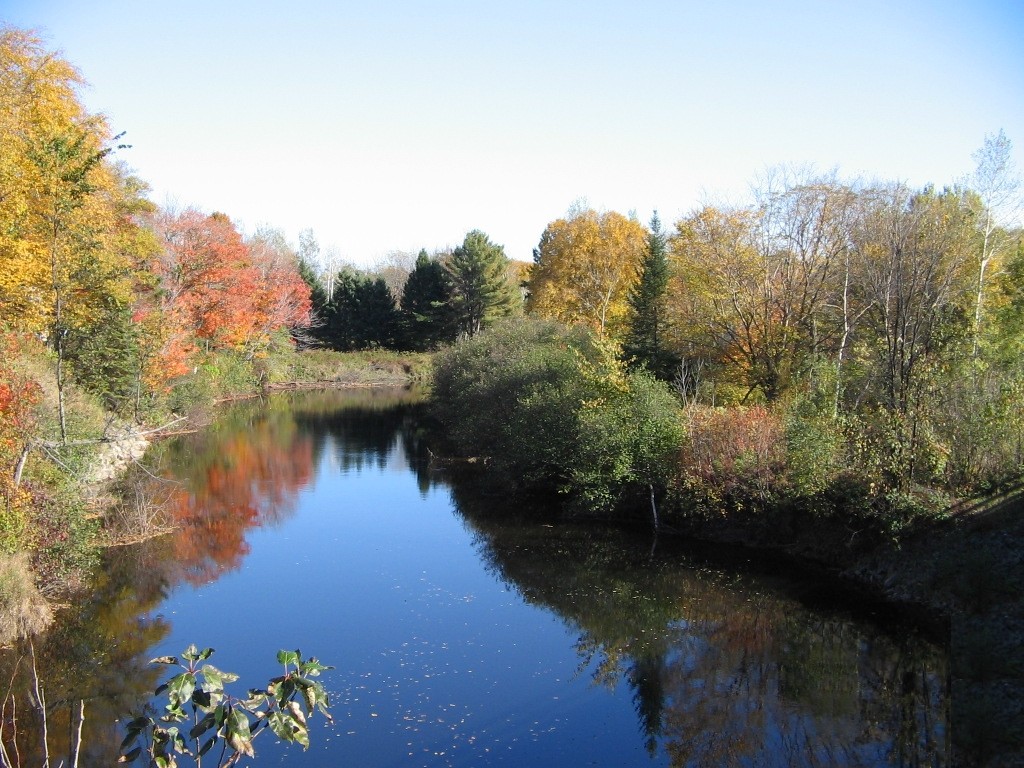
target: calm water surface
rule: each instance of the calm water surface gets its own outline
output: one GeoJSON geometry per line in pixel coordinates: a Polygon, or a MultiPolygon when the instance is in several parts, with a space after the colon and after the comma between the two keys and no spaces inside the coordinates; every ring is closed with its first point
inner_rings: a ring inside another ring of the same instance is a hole
{"type": "Polygon", "coordinates": [[[67,699],[90,696],[87,742],[93,764],[106,764],[118,741],[117,729],[103,728],[160,681],[148,658],[179,652],[190,643],[217,649],[211,663],[242,676],[238,691],[277,675],[276,649],[297,648],[337,667],[324,675],[336,723],[314,722],[309,751],[277,745],[269,733],[256,739],[257,765],[322,766],[739,766],[947,764],[946,652],[912,630],[841,598],[830,583],[801,584],[721,551],[702,552],[662,539],[652,553],[651,538],[584,526],[552,525],[533,512],[508,508],[505,498],[460,487],[432,468],[416,424],[420,408],[408,394],[329,392],[275,397],[266,405],[247,403],[232,408],[213,430],[163,446],[162,468],[173,480],[156,487],[182,527],[173,535],[112,553],[101,578],[99,601],[86,607],[43,649],[54,672],[77,681],[67,699]]]}

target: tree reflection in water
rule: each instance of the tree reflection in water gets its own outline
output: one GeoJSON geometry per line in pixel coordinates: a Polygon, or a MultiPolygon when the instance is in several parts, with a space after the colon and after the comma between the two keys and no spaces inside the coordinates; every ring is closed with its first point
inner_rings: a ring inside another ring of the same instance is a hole
{"type": "Polygon", "coordinates": [[[948,763],[946,658],[944,652],[908,627],[893,625],[889,635],[839,609],[807,608],[804,601],[844,603],[829,594],[836,587],[820,580],[814,595],[783,576],[753,573],[733,553],[662,543],[652,556],[648,541],[623,532],[582,525],[523,523],[523,512],[502,511],[495,498],[477,493],[464,483],[455,487],[459,511],[476,531],[479,551],[495,575],[530,602],[553,610],[579,635],[576,646],[582,674],[590,674],[595,684],[613,688],[624,682],[631,690],[640,728],[651,756],[663,747],[673,766],[943,765],[948,763]]]}
{"type": "MultiPolygon", "coordinates": [[[[114,724],[128,712],[138,710],[158,684],[161,670],[148,664],[149,650],[167,636],[170,628],[162,616],[149,617],[174,587],[182,583],[202,585],[240,567],[248,551],[246,536],[251,529],[276,525],[295,513],[297,494],[311,481],[322,450],[341,450],[346,466],[372,459],[383,466],[399,440],[410,455],[426,450],[414,427],[413,404],[423,400],[418,393],[370,389],[359,393],[339,391],[276,397],[267,402],[236,403],[209,429],[159,445],[146,458],[151,466],[136,479],[149,484],[143,496],[163,500],[164,510],[176,529],[169,534],[130,546],[110,548],[93,577],[92,592],[78,605],[65,607],[51,631],[34,645],[36,665],[47,702],[48,748],[55,764],[71,755],[81,702],[86,702],[80,765],[115,765],[120,737],[114,724]]],[[[4,691],[3,740],[8,753],[23,766],[43,765],[42,722],[34,706],[31,656],[26,646],[0,651],[0,675],[9,685],[4,691]]],[[[431,481],[424,471],[419,486],[426,491],[431,481]]]]}

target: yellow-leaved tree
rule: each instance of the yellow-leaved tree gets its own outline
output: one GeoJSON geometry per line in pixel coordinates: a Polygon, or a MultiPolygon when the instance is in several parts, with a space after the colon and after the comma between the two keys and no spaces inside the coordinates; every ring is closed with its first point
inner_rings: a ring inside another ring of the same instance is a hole
{"type": "Polygon", "coordinates": [[[848,262],[854,193],[831,177],[791,177],[782,173],[770,176],[758,192],[757,205],[731,209],[704,207],[679,221],[670,243],[672,270],[669,309],[676,332],[675,349],[684,358],[695,357],[714,363],[723,379],[744,389],[743,400],[757,390],[770,402],[784,394],[809,361],[820,355],[835,356],[845,343],[841,311],[844,295],[843,268],[848,262]]]}
{"type": "Polygon", "coordinates": [[[39,213],[38,201],[46,185],[32,156],[46,138],[54,135],[85,117],[73,90],[83,82],[76,69],[64,60],[47,52],[38,36],[33,33],[3,26],[0,30],[0,191],[0,321],[18,329],[42,332],[46,330],[51,306],[49,295],[51,271],[44,239],[38,236],[33,215],[39,213]]]}
{"type": "MultiPolygon", "coordinates": [[[[5,27],[0,28],[0,271],[0,323],[16,331],[43,334],[56,353],[56,377],[61,438],[67,440],[64,394],[76,343],[91,339],[96,328],[107,328],[114,316],[127,314],[131,301],[133,254],[127,252],[135,239],[125,231],[135,227],[130,212],[141,192],[108,159],[111,136],[103,116],[89,114],[79,100],[75,89],[83,83],[76,69],[58,55],[47,50],[36,33],[5,27]]],[[[129,352],[129,338],[117,340],[121,353],[129,352]]],[[[102,350],[105,359],[113,351],[102,350]]]]}
{"type": "Polygon", "coordinates": [[[569,324],[588,325],[603,336],[618,339],[622,335],[628,311],[628,294],[637,279],[647,240],[647,231],[639,222],[616,212],[599,213],[591,209],[574,209],[566,217],[550,223],[543,233],[530,275],[527,311],[569,324]]]}

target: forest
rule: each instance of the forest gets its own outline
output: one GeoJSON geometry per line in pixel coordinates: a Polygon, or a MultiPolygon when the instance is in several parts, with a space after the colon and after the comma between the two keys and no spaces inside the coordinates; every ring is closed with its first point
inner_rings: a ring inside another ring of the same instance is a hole
{"type": "Polygon", "coordinates": [[[699,206],[669,225],[577,204],[545,226],[531,263],[513,261],[485,232],[470,230],[458,247],[414,254],[394,252],[369,269],[345,263],[306,229],[295,246],[270,225],[243,233],[226,213],[156,206],[125,160],[131,149],[78,97],[83,75],[33,33],[5,26],[0,37],[0,549],[32,560],[37,588],[55,595],[87,567],[100,525],[85,487],[97,450],[115,434],[171,426],[218,399],[300,379],[323,382],[337,352],[371,352],[400,372],[434,356],[433,410],[446,429],[452,456],[484,459],[491,475],[515,491],[559,494],[579,515],[653,517],[655,526],[761,515],[762,524],[795,509],[827,521],[841,535],[868,529],[867,539],[893,537],[917,518],[940,515],[957,500],[1013,487],[1024,468],[1024,256],[1020,224],[1020,188],[1009,139],[1001,130],[983,138],[971,177],[921,189],[782,166],[762,173],[746,202],[699,206]]]}

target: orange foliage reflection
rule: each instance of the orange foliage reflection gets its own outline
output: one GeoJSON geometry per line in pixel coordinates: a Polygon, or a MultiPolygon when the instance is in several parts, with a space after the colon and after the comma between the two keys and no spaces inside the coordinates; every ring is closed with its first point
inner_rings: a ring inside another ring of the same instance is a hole
{"type": "Polygon", "coordinates": [[[294,513],[297,493],[312,480],[314,465],[314,442],[308,434],[297,434],[293,423],[281,424],[271,416],[256,421],[243,431],[235,431],[203,446],[186,446],[185,450],[193,449],[188,474],[172,492],[168,505],[169,514],[178,528],[173,537],[173,559],[177,563],[178,577],[195,585],[207,583],[226,571],[238,568],[249,551],[245,533],[251,528],[276,524],[294,513]]]}

